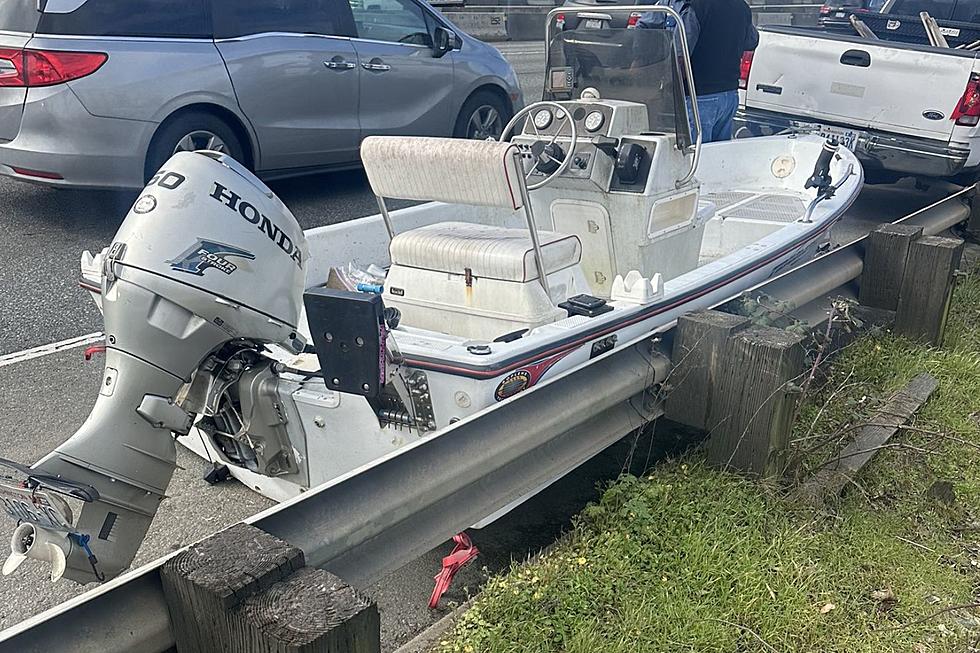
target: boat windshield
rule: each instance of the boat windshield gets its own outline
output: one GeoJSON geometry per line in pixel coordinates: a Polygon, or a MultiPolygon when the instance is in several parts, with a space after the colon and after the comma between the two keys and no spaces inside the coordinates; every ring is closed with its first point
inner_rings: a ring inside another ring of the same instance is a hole
{"type": "MultiPolygon", "coordinates": [[[[544,93],[543,99],[554,101],[579,99],[585,89],[594,88],[603,100],[619,100],[643,103],[648,107],[649,132],[674,133],[681,148],[687,148],[692,143],[682,78],[679,41],[676,30],[660,28],[649,29],[600,27],[595,29],[580,29],[549,32],[544,93]]],[[[628,14],[622,18],[625,25],[628,14]]]]}

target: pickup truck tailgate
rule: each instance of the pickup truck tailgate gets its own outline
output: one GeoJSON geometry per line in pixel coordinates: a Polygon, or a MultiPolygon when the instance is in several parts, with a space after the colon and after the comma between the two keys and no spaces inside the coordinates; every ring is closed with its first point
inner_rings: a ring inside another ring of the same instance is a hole
{"type": "Polygon", "coordinates": [[[760,32],[760,44],[753,59],[746,89],[745,106],[828,122],[949,141],[954,125],[950,118],[966,87],[976,63],[975,53],[948,49],[890,44],[837,35],[826,35],[800,30],[768,28],[760,32]]]}

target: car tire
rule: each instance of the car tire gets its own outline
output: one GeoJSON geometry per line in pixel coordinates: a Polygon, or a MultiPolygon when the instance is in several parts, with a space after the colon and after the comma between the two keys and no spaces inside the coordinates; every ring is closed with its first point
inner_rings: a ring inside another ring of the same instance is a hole
{"type": "Polygon", "coordinates": [[[145,180],[149,180],[177,151],[188,150],[216,149],[228,154],[238,161],[247,164],[244,160],[244,148],[237,134],[224,120],[212,114],[203,112],[190,112],[178,116],[165,124],[154,136],[147,152],[144,175],[145,180]]]}
{"type": "Polygon", "coordinates": [[[511,112],[508,106],[500,96],[490,91],[479,91],[467,99],[460,111],[454,130],[454,136],[458,138],[468,138],[484,140],[491,137],[496,140],[511,117],[511,112]]]}

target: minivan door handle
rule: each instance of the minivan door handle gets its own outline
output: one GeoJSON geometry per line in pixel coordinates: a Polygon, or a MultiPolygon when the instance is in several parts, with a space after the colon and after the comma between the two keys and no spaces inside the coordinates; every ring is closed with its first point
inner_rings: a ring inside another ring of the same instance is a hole
{"type": "Polygon", "coordinates": [[[360,64],[365,70],[374,71],[388,71],[392,68],[390,65],[386,64],[379,58],[375,57],[368,62],[360,64]]]}
{"type": "Polygon", "coordinates": [[[338,55],[333,57],[331,60],[323,62],[326,68],[333,70],[348,70],[356,68],[356,63],[346,61],[344,58],[338,55]]]}
{"type": "Polygon", "coordinates": [[[840,64],[861,67],[869,67],[871,64],[871,57],[869,53],[862,50],[853,49],[845,51],[841,56],[840,64]]]}

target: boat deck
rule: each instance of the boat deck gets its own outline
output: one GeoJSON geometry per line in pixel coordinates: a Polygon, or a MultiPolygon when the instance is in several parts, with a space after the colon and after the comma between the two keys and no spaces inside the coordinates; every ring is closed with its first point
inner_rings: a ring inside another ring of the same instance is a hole
{"type": "Polygon", "coordinates": [[[701,195],[701,201],[715,203],[717,217],[724,219],[736,219],[768,222],[789,223],[799,219],[806,210],[806,196],[801,193],[785,192],[776,192],[740,191],[736,190],[701,195]]]}

